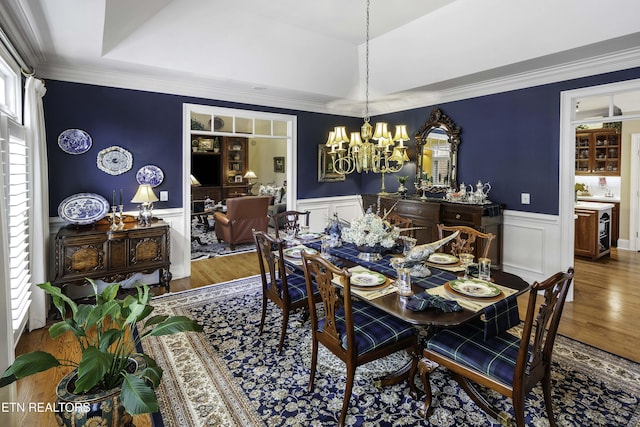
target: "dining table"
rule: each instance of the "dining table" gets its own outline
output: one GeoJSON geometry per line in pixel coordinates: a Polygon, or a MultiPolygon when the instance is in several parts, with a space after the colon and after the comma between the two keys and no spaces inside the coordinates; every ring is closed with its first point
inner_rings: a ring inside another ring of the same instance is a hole
{"type": "MultiPolygon", "coordinates": [[[[471,321],[483,321],[488,328],[494,327],[494,319],[511,319],[519,322],[517,303],[517,297],[529,289],[531,285],[517,275],[498,270],[491,270],[491,284],[500,290],[499,295],[491,298],[472,298],[451,290],[450,284],[460,278],[466,270],[458,263],[443,265],[425,262],[431,272],[425,277],[411,277],[412,296],[403,296],[398,293],[394,283],[397,273],[390,260],[403,254],[387,252],[378,261],[365,261],[358,256],[360,252],[356,246],[350,243],[342,242],[340,246],[330,248],[327,255],[335,265],[357,271],[364,269],[383,274],[387,279],[386,284],[371,291],[351,286],[352,295],[383,311],[418,327],[424,331],[426,338],[439,329],[458,326],[471,321]],[[409,301],[424,292],[454,301],[462,308],[458,311],[444,311],[433,307],[420,310],[410,309],[409,301]],[[490,315],[492,321],[485,321],[490,315]]],[[[315,236],[310,239],[297,239],[291,242],[289,252],[285,251],[285,263],[298,272],[302,272],[302,261],[299,253],[306,248],[321,252],[321,240],[315,236]],[[287,253],[296,253],[296,257],[288,257],[287,253]]],[[[409,374],[411,362],[396,371],[374,381],[377,386],[387,386],[406,380],[409,374]]],[[[420,358],[422,354],[416,353],[411,356],[420,358]]]]}

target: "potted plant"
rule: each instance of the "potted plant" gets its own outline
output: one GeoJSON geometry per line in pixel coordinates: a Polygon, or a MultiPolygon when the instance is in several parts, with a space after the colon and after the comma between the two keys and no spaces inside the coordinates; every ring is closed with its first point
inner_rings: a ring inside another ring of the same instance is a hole
{"type": "Polygon", "coordinates": [[[150,302],[151,296],[147,285],[138,286],[136,295],[129,295],[122,299],[116,299],[120,284],[109,285],[99,293],[95,283],[88,279],[94,290],[95,304],[78,304],[62,293],[61,289],[47,282],[37,286],[50,295],[63,320],[50,326],[48,334],[54,339],[69,331],[76,337],[81,353],[80,362],[59,359],[47,352],[35,351],[18,356],[0,378],[0,388],[21,378],[59,366],[71,366],[76,368],[58,383],[56,412],[60,425],[83,425],[90,420],[94,423],[99,420],[101,426],[130,424],[133,415],[156,412],[159,407],[154,390],[159,384],[163,371],[151,357],[138,352],[136,348],[145,337],[167,335],[189,331],[202,331],[202,326],[187,317],[181,316],[151,315],[154,309],[150,302]],[[136,332],[134,326],[144,320],[144,324],[136,332]],[[101,398],[111,400],[112,404],[102,404],[101,398]],[[67,316],[67,306],[71,312],[67,316]]]}

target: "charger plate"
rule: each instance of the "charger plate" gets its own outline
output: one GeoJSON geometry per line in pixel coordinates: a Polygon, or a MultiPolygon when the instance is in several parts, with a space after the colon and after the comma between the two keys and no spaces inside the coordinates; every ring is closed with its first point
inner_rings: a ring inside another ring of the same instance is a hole
{"type": "Polygon", "coordinates": [[[463,278],[450,281],[445,283],[445,287],[452,292],[466,296],[466,297],[479,298],[485,299],[498,297],[502,292],[501,290],[491,283],[482,280],[470,278],[466,279],[463,278]]]}

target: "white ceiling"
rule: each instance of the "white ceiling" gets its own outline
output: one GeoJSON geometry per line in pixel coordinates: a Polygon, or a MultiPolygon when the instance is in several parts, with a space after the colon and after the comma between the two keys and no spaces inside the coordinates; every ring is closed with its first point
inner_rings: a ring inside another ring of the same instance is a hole
{"type": "MultiPolygon", "coordinates": [[[[193,94],[250,103],[356,115],[363,114],[366,0],[26,0],[5,0],[18,29],[8,30],[22,39],[18,45],[41,77],[127,87],[137,78],[137,88],[193,94]]],[[[545,82],[640,66],[640,24],[637,0],[590,0],[371,0],[370,31],[370,94],[372,114],[399,110],[451,100],[481,86],[485,93],[524,84],[523,80],[545,82]]]]}

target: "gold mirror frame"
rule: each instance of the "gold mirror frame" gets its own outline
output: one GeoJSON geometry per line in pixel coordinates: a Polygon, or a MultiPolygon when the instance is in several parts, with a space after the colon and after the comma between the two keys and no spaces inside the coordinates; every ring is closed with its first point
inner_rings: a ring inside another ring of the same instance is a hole
{"type": "Polygon", "coordinates": [[[443,184],[430,185],[427,191],[433,193],[441,193],[445,192],[450,188],[457,188],[457,164],[458,150],[461,140],[460,138],[461,128],[455,124],[452,119],[437,108],[431,112],[429,117],[420,129],[415,135],[416,145],[416,160],[417,164],[415,182],[419,183],[424,174],[423,156],[426,144],[430,133],[437,129],[441,130],[447,135],[450,146],[450,158],[447,183],[443,184]]]}
{"type": "Polygon", "coordinates": [[[330,182],[345,181],[345,175],[337,173],[333,168],[333,163],[331,159],[331,156],[327,154],[326,145],[324,144],[318,144],[318,182],[330,182]]]}

